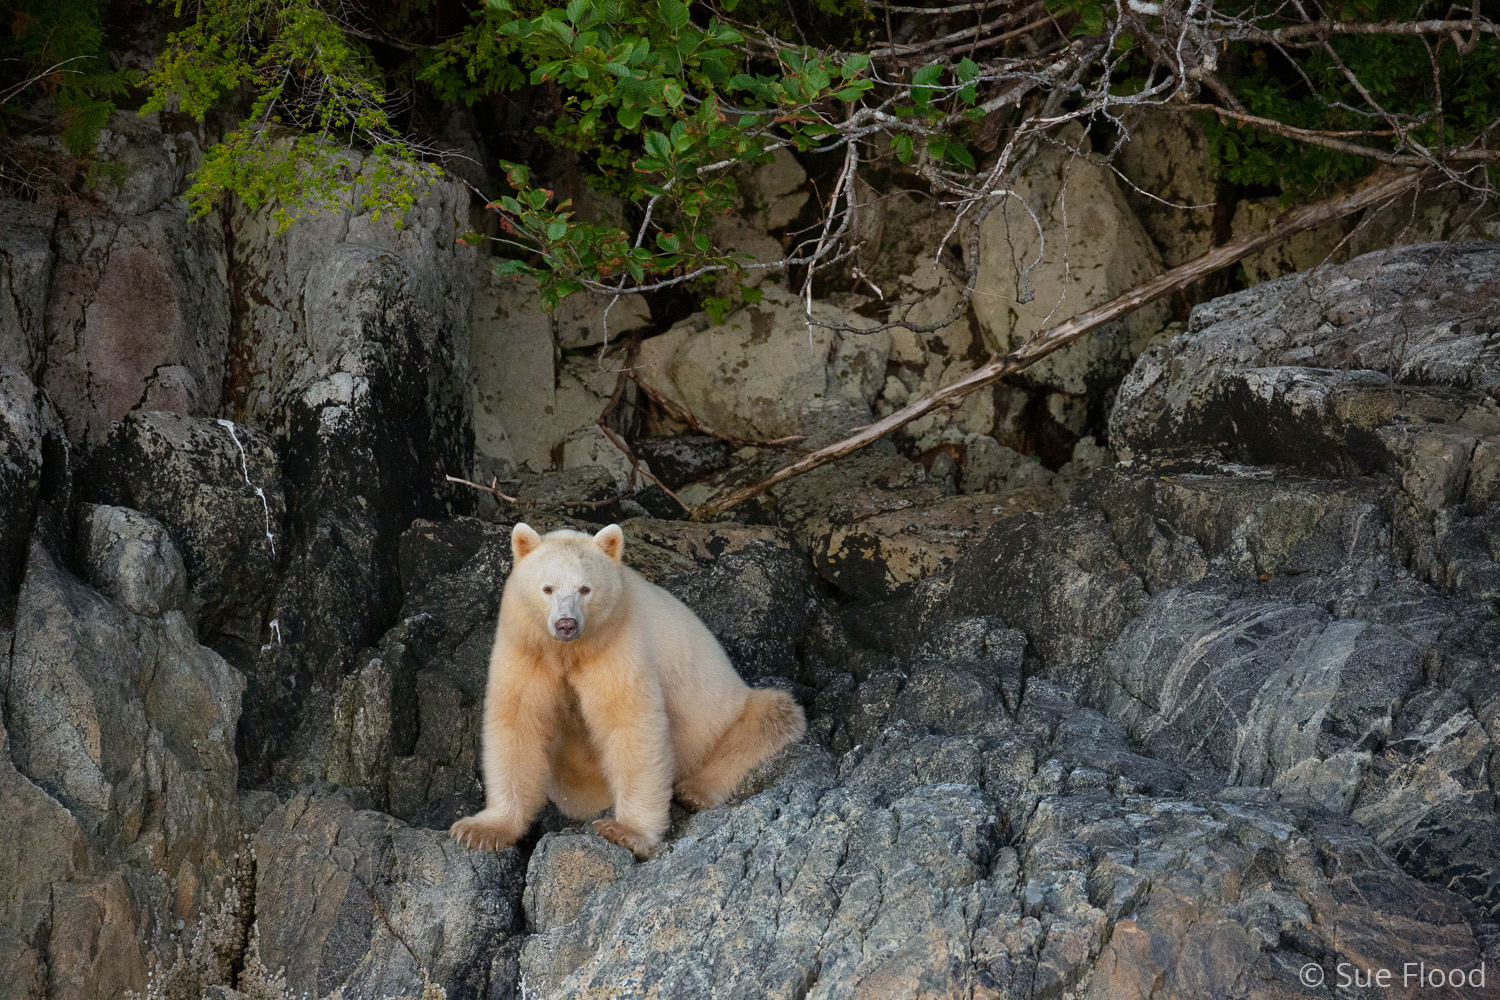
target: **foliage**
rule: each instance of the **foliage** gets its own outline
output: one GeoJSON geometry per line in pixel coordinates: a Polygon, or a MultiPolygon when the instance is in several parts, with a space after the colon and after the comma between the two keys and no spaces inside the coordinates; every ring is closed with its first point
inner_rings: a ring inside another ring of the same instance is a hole
{"type": "MultiPolygon", "coordinates": [[[[1391,131],[1364,95],[1408,125],[1411,140],[1430,150],[1469,142],[1491,127],[1500,111],[1500,45],[1482,44],[1467,52],[1443,39],[1435,48],[1421,37],[1368,35],[1331,38],[1328,51],[1317,45],[1290,55],[1264,43],[1234,41],[1226,52],[1237,94],[1250,114],[1303,128],[1359,135],[1391,131]],[[1440,95],[1447,107],[1436,106],[1440,95]]],[[[1366,175],[1373,161],[1243,127],[1233,120],[1206,113],[1202,118],[1223,177],[1234,184],[1280,190],[1284,200],[1307,196],[1366,175]]],[[[1345,23],[1366,20],[1401,22],[1422,16],[1423,5],[1415,0],[1385,0],[1369,6],[1343,3],[1327,13],[1345,23]]]]}
{"type": "Polygon", "coordinates": [[[231,193],[254,209],[270,204],[280,228],[288,226],[300,210],[338,203],[350,193],[376,217],[386,212],[398,227],[433,168],[420,162],[421,149],[404,138],[391,119],[383,74],[367,50],[348,35],[339,5],[317,0],[211,0],[200,5],[191,23],[171,34],[146,83],[151,92],[143,111],[175,107],[201,121],[223,99],[247,89],[254,95],[244,120],[208,151],[187,197],[198,216],[231,193]],[[364,168],[356,172],[350,157],[339,150],[352,147],[366,151],[364,168]]]}
{"type": "Polygon", "coordinates": [[[25,113],[26,93],[19,85],[33,80],[34,93],[50,98],[60,121],[59,137],[67,151],[79,156],[91,150],[114,105],[114,100],[125,93],[136,77],[131,71],[110,68],[105,51],[101,4],[96,0],[20,0],[7,6],[7,22],[0,37],[0,64],[7,72],[0,85],[0,133],[7,134],[18,127],[17,117],[25,113]]]}

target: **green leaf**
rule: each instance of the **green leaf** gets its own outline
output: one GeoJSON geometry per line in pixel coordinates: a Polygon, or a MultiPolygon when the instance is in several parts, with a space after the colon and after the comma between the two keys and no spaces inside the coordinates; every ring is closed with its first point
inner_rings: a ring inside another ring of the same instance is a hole
{"type": "Polygon", "coordinates": [[[492,272],[496,277],[503,277],[518,274],[524,274],[531,273],[533,269],[522,260],[514,259],[507,259],[499,262],[494,265],[492,272]]]}
{"type": "Polygon", "coordinates": [[[658,11],[659,15],[668,28],[675,33],[680,31],[688,25],[690,19],[687,5],[680,0],[658,0],[658,11]]]}
{"type": "Polygon", "coordinates": [[[566,221],[559,219],[550,223],[547,229],[547,236],[549,240],[556,242],[566,236],[569,228],[566,221]]]}
{"type": "Polygon", "coordinates": [[[671,143],[667,136],[657,131],[651,131],[646,134],[643,141],[647,151],[653,155],[664,160],[669,158],[671,153],[671,143]]]}
{"type": "Polygon", "coordinates": [[[658,233],[656,237],[656,243],[663,250],[669,253],[679,251],[681,244],[680,238],[671,233],[658,233]]]}
{"type": "Polygon", "coordinates": [[[765,295],[761,289],[753,287],[743,288],[742,297],[745,303],[750,304],[755,304],[761,302],[765,295]]]}
{"type": "Polygon", "coordinates": [[[848,57],[840,68],[841,75],[847,79],[857,75],[865,70],[870,62],[870,56],[865,53],[857,53],[848,57]]]}
{"type": "Polygon", "coordinates": [[[620,109],[617,117],[621,126],[627,130],[633,131],[639,124],[644,111],[638,107],[633,106],[620,109]]]}
{"type": "Polygon", "coordinates": [[[939,65],[933,65],[920,68],[913,74],[912,83],[912,100],[920,107],[926,107],[934,92],[930,84],[935,84],[941,75],[943,68],[939,65]]]}
{"type": "Polygon", "coordinates": [[[909,134],[903,133],[893,137],[891,141],[897,157],[900,162],[905,163],[909,162],[913,154],[913,141],[909,134]]]}

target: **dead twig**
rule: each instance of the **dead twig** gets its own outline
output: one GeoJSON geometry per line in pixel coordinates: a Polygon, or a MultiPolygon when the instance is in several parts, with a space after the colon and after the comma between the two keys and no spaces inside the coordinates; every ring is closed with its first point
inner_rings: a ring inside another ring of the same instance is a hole
{"type": "Polygon", "coordinates": [[[1287,212],[1265,232],[1233,240],[1124,292],[1112,300],[1052,328],[1035,334],[1016,350],[994,358],[967,376],[909,403],[905,407],[843,439],[810,454],[757,483],[739,489],[694,508],[690,516],[695,520],[708,520],[780,484],[858,450],[939,407],[949,405],[976,390],[1027,367],[1107,323],[1121,318],[1134,310],[1300,232],[1387,201],[1415,187],[1426,174],[1422,171],[1405,171],[1355,191],[1287,212]]]}
{"type": "Polygon", "coordinates": [[[660,488],[685,511],[691,511],[690,506],[685,502],[661,480],[653,474],[645,464],[635,455],[626,442],[622,439],[607,425],[602,415],[596,422],[608,439],[632,462],[632,473],[639,472],[660,488]]]}

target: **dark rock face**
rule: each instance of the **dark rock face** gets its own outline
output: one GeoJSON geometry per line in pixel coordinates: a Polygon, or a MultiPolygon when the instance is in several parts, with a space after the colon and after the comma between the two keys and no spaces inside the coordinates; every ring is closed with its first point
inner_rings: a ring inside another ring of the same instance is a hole
{"type": "Polygon", "coordinates": [[[440,184],[423,196],[400,231],[348,210],[319,213],[278,234],[268,213],[235,220],[234,283],[246,300],[236,314],[229,385],[235,414],[266,429],[275,441],[289,495],[280,577],[265,619],[277,622],[275,634],[262,639],[248,672],[258,689],[242,736],[246,758],[269,763],[283,752],[311,694],[332,691],[395,620],[401,599],[396,570],[397,538],[416,516],[443,516],[465,509],[472,499],[445,489],[444,472],[465,468],[473,445],[467,397],[467,331],[471,251],[455,244],[467,198],[455,184],[440,184]]]}
{"type": "Polygon", "coordinates": [[[43,461],[43,434],[38,406],[40,398],[29,378],[17,367],[0,362],[0,507],[7,513],[0,525],[0,628],[9,628],[14,615],[15,599],[23,573],[40,489],[43,461]]]}
{"type": "Polygon", "coordinates": [[[691,482],[713,473],[729,465],[733,449],[727,442],[703,434],[685,434],[642,438],[634,443],[633,449],[669,487],[675,490],[691,482]]]}

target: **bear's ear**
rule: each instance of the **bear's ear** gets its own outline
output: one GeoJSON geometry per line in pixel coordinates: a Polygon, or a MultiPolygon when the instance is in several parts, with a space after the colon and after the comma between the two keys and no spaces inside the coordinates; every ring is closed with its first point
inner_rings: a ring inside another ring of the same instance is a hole
{"type": "Polygon", "coordinates": [[[620,561],[623,553],[624,538],[622,529],[616,524],[610,524],[594,535],[594,543],[610,558],[616,562],[620,561]]]}
{"type": "Polygon", "coordinates": [[[513,558],[513,562],[518,563],[541,544],[542,538],[537,532],[524,522],[515,524],[511,534],[511,543],[513,558]]]}

